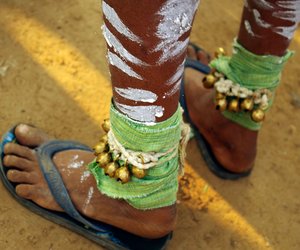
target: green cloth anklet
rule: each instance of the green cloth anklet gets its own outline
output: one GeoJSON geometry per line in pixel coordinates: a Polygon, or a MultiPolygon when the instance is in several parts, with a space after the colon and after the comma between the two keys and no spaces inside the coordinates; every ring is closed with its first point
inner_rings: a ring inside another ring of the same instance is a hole
{"type": "MultiPolygon", "coordinates": [[[[282,69],[287,61],[294,53],[289,51],[282,57],[267,55],[257,55],[247,50],[235,40],[233,46],[233,53],[232,57],[225,56],[221,56],[218,58],[213,60],[210,64],[211,68],[216,68],[219,72],[224,74],[227,78],[236,83],[251,90],[264,89],[268,89],[272,91],[274,97],[275,90],[280,82],[282,69]]],[[[248,129],[256,131],[261,128],[261,123],[254,122],[251,118],[249,113],[241,112],[234,113],[229,111],[224,111],[222,114],[228,119],[248,129]]]]}
{"type": "MultiPolygon", "coordinates": [[[[173,205],[176,201],[178,186],[179,160],[178,155],[165,162],[163,161],[170,155],[167,155],[159,159],[158,165],[147,170],[147,175],[142,179],[138,179],[133,176],[130,182],[123,184],[105,175],[102,167],[101,169],[95,161],[89,164],[89,168],[96,180],[98,189],[104,194],[112,198],[123,199],[132,206],[138,209],[145,210],[158,208],[173,205]]],[[[182,113],[180,107],[172,117],[165,121],[152,125],[146,125],[133,120],[117,111],[112,103],[110,113],[111,129],[118,141],[127,149],[145,152],[166,152],[171,148],[178,145],[181,138],[181,131],[182,113]]]]}

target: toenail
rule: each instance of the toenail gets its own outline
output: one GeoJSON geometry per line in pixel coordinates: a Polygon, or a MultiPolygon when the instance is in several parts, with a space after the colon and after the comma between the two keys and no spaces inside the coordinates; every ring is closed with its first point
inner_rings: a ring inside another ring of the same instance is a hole
{"type": "Polygon", "coordinates": [[[15,133],[27,134],[29,132],[30,128],[28,125],[24,124],[21,124],[17,126],[15,130],[15,133]]]}
{"type": "Polygon", "coordinates": [[[14,170],[9,170],[7,173],[7,177],[9,178],[16,174],[16,171],[14,170]]]}
{"type": "Polygon", "coordinates": [[[4,155],[3,161],[4,165],[7,165],[5,166],[9,165],[9,163],[11,156],[10,155],[6,155],[5,157],[4,155]]]}

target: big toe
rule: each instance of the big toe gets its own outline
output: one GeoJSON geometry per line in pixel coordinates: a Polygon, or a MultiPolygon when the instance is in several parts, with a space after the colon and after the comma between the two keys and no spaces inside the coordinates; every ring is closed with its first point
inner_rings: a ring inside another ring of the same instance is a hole
{"type": "Polygon", "coordinates": [[[32,147],[36,147],[45,142],[51,139],[46,133],[39,129],[25,124],[19,124],[15,129],[15,133],[18,143],[20,143],[22,145],[32,147]]]}

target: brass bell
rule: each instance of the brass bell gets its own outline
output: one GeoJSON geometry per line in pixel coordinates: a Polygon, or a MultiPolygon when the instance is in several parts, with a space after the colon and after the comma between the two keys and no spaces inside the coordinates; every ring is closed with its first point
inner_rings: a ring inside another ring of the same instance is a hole
{"type": "Polygon", "coordinates": [[[124,184],[130,181],[130,173],[127,167],[126,166],[122,166],[124,167],[121,167],[116,170],[115,177],[117,180],[118,181],[122,182],[124,184]]]}
{"type": "Polygon", "coordinates": [[[254,102],[252,98],[247,98],[243,100],[241,104],[241,109],[247,112],[250,111],[252,111],[254,106],[254,102]]]}
{"type": "Polygon", "coordinates": [[[216,77],[210,74],[208,75],[207,76],[203,78],[203,83],[204,87],[209,89],[214,87],[214,85],[216,82],[217,81],[216,77]]]}
{"type": "Polygon", "coordinates": [[[103,142],[100,142],[93,147],[93,148],[95,155],[98,155],[108,150],[108,146],[107,144],[103,142]]]}
{"type": "Polygon", "coordinates": [[[115,176],[116,171],[118,168],[119,167],[117,163],[115,162],[110,162],[109,164],[105,166],[104,170],[105,174],[106,175],[112,178],[115,176]]]}
{"type": "Polygon", "coordinates": [[[222,93],[218,92],[216,92],[215,97],[216,100],[223,99],[227,98],[226,97],[226,95],[222,93]]]}
{"type": "Polygon", "coordinates": [[[109,133],[110,127],[110,120],[109,119],[105,119],[102,125],[103,130],[107,133],[108,131],[109,133]]]}
{"type": "Polygon", "coordinates": [[[108,137],[106,133],[105,135],[104,135],[100,138],[100,142],[102,142],[107,143],[108,141],[108,137]]]}
{"type": "Polygon", "coordinates": [[[146,171],[143,169],[141,169],[135,166],[133,166],[131,170],[132,173],[136,178],[141,179],[145,177],[146,175],[146,171]]]}
{"type": "Polygon", "coordinates": [[[225,56],[226,54],[225,50],[223,49],[225,48],[220,47],[216,49],[218,50],[215,51],[215,57],[217,58],[221,56],[225,56]]]}
{"type": "Polygon", "coordinates": [[[238,99],[234,99],[230,101],[228,106],[228,110],[231,112],[239,112],[239,101],[238,99]]]}
{"type": "Polygon", "coordinates": [[[111,162],[112,158],[111,159],[111,154],[109,153],[102,153],[98,155],[96,159],[96,162],[101,166],[99,167],[103,168],[108,164],[111,162]]]}
{"type": "Polygon", "coordinates": [[[227,108],[227,101],[224,97],[224,99],[220,99],[216,101],[216,109],[221,111],[222,112],[226,110],[227,108]]]}
{"type": "Polygon", "coordinates": [[[265,118],[265,113],[264,111],[260,109],[255,109],[257,110],[253,110],[251,114],[251,117],[253,121],[258,122],[262,122],[265,118]]]}

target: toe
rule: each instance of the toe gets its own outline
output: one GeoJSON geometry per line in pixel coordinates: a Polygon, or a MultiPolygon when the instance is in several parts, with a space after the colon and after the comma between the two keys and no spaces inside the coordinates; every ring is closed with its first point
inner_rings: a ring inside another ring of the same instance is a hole
{"type": "Polygon", "coordinates": [[[35,158],[35,151],[27,147],[14,143],[7,143],[4,147],[4,154],[7,155],[14,155],[22,157],[30,160],[34,160],[35,158]]]}
{"type": "Polygon", "coordinates": [[[34,187],[32,185],[28,184],[21,184],[16,186],[16,191],[17,195],[23,198],[28,199],[32,199],[33,195],[35,191],[34,187]]]}
{"type": "Polygon", "coordinates": [[[197,60],[197,55],[196,51],[193,46],[189,45],[187,50],[187,54],[188,58],[195,60],[197,60]]]}
{"type": "Polygon", "coordinates": [[[19,124],[15,129],[15,134],[18,142],[23,145],[31,147],[36,147],[45,142],[49,140],[50,138],[46,133],[41,130],[31,126],[24,124],[19,124]]]}
{"type": "Polygon", "coordinates": [[[5,167],[14,167],[21,170],[31,170],[33,166],[33,162],[24,158],[19,157],[14,155],[6,155],[3,159],[3,163],[5,167]]]}
{"type": "Polygon", "coordinates": [[[34,183],[35,179],[36,179],[34,175],[31,173],[25,171],[13,170],[9,170],[7,173],[7,177],[9,181],[16,183],[30,184],[34,183]]]}

